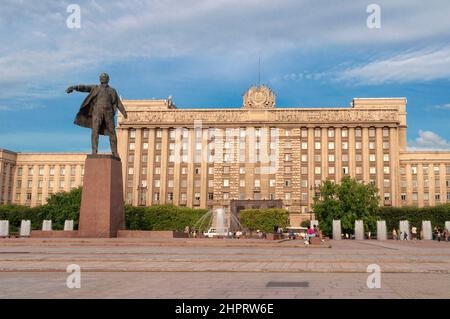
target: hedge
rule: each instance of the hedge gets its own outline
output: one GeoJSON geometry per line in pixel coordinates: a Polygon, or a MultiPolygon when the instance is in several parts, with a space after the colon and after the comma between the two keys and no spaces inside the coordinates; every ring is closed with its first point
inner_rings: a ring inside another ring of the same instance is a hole
{"type": "Polygon", "coordinates": [[[278,225],[278,226],[285,229],[289,222],[289,213],[284,209],[271,208],[269,209],[246,209],[240,211],[240,222],[243,227],[253,231],[259,230],[268,233],[273,232],[274,226],[278,225]]]}
{"type": "Polygon", "coordinates": [[[423,220],[429,220],[431,223],[433,228],[436,226],[442,229],[445,227],[445,221],[450,221],[450,204],[445,204],[421,208],[415,207],[380,207],[378,220],[386,220],[387,229],[390,231],[394,228],[398,229],[400,220],[409,220],[410,227],[415,226],[419,229],[421,229],[423,220]]]}
{"type": "MultiPolygon", "coordinates": [[[[19,231],[21,220],[30,220],[32,229],[37,230],[41,229],[43,220],[52,220],[52,226],[54,230],[63,230],[65,220],[74,220],[74,226],[77,230],[78,224],[82,189],[78,188],[68,192],[63,192],[52,195],[49,199],[47,204],[31,208],[27,206],[13,205],[0,205],[0,220],[9,220],[10,230],[13,234],[19,231]]],[[[132,230],[183,230],[187,225],[192,229],[197,221],[209,211],[205,209],[195,209],[170,205],[161,205],[146,207],[138,207],[126,205],[125,210],[126,228],[132,230]]],[[[205,222],[204,228],[208,227],[209,223],[205,222]]]]}
{"type": "MultiPolygon", "coordinates": [[[[192,229],[200,218],[209,211],[206,209],[196,209],[185,207],[181,207],[173,205],[161,205],[145,207],[138,207],[127,205],[126,204],[125,209],[126,229],[133,230],[176,230],[183,231],[187,225],[192,229]]],[[[205,223],[204,227],[208,227],[207,223],[205,223]]]]}

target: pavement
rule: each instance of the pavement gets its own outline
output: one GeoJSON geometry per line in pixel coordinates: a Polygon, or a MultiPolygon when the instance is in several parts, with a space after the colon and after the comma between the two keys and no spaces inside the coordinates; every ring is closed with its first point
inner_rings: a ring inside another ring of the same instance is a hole
{"type": "Polygon", "coordinates": [[[0,240],[0,298],[231,298],[396,298],[450,298],[450,242],[422,241],[378,241],[374,240],[358,241],[352,240],[330,241],[330,245],[306,246],[300,241],[281,241],[229,239],[64,239],[11,238],[0,240]],[[65,282],[70,274],[65,271],[70,264],[80,265],[81,288],[69,289],[65,282]],[[375,275],[366,268],[374,264],[380,268],[380,288],[368,288],[367,281],[369,276],[375,275]]]}

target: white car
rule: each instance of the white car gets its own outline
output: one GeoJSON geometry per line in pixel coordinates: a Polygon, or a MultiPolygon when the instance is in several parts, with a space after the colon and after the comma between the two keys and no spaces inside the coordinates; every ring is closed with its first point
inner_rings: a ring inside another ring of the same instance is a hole
{"type": "Polygon", "coordinates": [[[210,228],[208,231],[203,233],[204,236],[210,238],[212,238],[218,236],[232,236],[232,233],[227,231],[229,230],[226,227],[223,231],[219,232],[214,228],[210,228]]]}

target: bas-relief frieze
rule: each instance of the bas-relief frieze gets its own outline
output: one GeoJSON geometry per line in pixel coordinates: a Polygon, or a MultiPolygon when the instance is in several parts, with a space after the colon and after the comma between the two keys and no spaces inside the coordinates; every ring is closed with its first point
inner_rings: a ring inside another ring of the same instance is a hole
{"type": "Polygon", "coordinates": [[[287,109],[258,111],[240,109],[236,110],[210,110],[206,111],[190,110],[143,111],[138,111],[128,110],[129,115],[127,120],[121,119],[119,124],[123,125],[144,124],[180,124],[184,123],[188,124],[192,124],[196,121],[201,121],[204,123],[247,123],[251,122],[272,123],[343,123],[386,122],[397,123],[399,122],[397,110],[344,110],[340,109],[336,110],[291,110],[287,109]]]}

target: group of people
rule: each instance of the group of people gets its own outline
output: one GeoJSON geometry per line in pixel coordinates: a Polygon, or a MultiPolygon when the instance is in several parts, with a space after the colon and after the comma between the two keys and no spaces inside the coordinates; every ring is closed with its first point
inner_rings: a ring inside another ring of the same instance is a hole
{"type": "MultiPolygon", "coordinates": [[[[418,236],[417,227],[413,226],[411,229],[411,233],[409,237],[408,232],[404,231],[399,231],[399,232],[394,228],[392,232],[393,238],[395,240],[413,240],[422,239],[424,238],[423,234],[423,230],[420,230],[419,234],[418,236]]],[[[434,227],[433,233],[433,240],[436,240],[440,242],[441,240],[448,241],[450,240],[450,234],[448,229],[442,230],[442,229],[438,227],[434,227]]]]}

